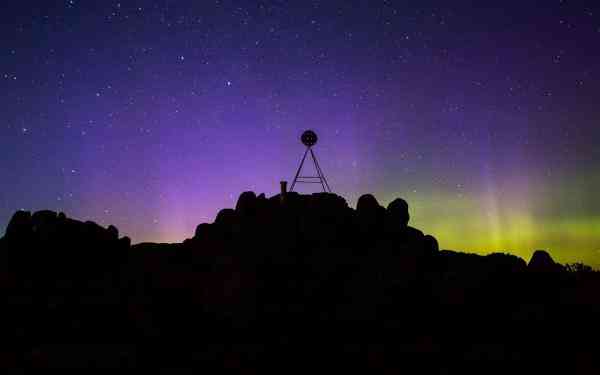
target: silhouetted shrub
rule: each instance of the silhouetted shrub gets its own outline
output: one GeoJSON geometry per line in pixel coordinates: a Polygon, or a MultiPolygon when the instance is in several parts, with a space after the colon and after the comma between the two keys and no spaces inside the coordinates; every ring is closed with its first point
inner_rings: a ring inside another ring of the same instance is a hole
{"type": "Polygon", "coordinates": [[[569,263],[571,264],[566,264],[564,265],[565,269],[567,272],[578,273],[590,273],[595,272],[593,268],[591,266],[581,263],[569,263]]]}

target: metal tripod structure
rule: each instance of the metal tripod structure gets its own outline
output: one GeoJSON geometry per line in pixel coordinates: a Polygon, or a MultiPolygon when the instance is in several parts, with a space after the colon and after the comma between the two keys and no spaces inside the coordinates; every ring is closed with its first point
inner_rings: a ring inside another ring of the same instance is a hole
{"type": "Polygon", "coordinates": [[[331,190],[314,153],[311,146],[307,145],[307,147],[300,164],[290,188],[290,191],[293,191],[296,183],[317,183],[322,185],[323,191],[331,193],[331,190]],[[306,158],[309,153],[313,161],[317,174],[317,176],[301,176],[300,174],[306,158]]]}

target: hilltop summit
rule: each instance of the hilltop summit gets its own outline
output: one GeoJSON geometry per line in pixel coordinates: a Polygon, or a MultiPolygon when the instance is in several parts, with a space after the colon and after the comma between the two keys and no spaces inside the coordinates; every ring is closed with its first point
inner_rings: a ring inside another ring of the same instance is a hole
{"type": "Polygon", "coordinates": [[[444,362],[459,370],[471,357],[524,358],[536,366],[550,358],[575,358],[587,349],[576,344],[581,331],[548,329],[570,316],[591,323],[587,306],[600,306],[597,296],[598,279],[595,272],[574,273],[555,263],[546,251],[536,251],[528,266],[523,259],[507,254],[476,255],[440,250],[437,239],[410,226],[409,203],[399,198],[383,208],[373,195],[363,195],[353,210],[341,196],[328,193],[305,195],[287,192],[271,197],[244,191],[233,208],[221,209],[213,223],[199,224],[192,237],[176,244],[131,244],[113,225],[105,228],[94,223],[77,221],[52,211],[16,212],[0,241],[0,288],[4,318],[0,323],[0,330],[11,345],[0,350],[1,366],[13,368],[41,367],[166,368],[234,368],[238,370],[289,367],[291,363],[308,366],[323,362],[347,370],[363,365],[370,369],[400,369],[412,362],[424,371],[444,362]],[[558,356],[553,339],[572,344],[558,356]],[[91,342],[111,343],[103,346],[81,344],[91,342]],[[424,364],[414,358],[432,358],[424,364]]]}
{"type": "Polygon", "coordinates": [[[308,255],[318,248],[339,249],[343,248],[352,253],[366,253],[371,249],[382,248],[394,249],[399,252],[433,255],[437,250],[437,241],[432,236],[426,236],[420,231],[408,226],[409,211],[406,202],[402,205],[395,201],[390,204],[387,209],[381,206],[373,196],[367,195],[360,198],[356,210],[349,207],[345,199],[332,193],[317,193],[306,195],[290,192],[283,197],[280,193],[270,198],[250,192],[244,192],[240,196],[234,209],[223,209],[218,213],[214,223],[199,225],[193,238],[184,243],[188,245],[206,246],[215,241],[223,241],[227,243],[237,243],[241,251],[253,247],[255,251],[265,251],[270,248],[279,252],[295,251],[302,247],[308,255]]]}

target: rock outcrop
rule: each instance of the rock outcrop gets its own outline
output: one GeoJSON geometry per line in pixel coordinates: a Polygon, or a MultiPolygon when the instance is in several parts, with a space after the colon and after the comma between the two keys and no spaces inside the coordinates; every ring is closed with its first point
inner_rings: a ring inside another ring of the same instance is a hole
{"type": "Polygon", "coordinates": [[[562,270],[562,266],[554,261],[548,252],[544,250],[535,250],[528,264],[528,270],[535,272],[557,272],[562,270]]]}
{"type": "Polygon", "coordinates": [[[581,330],[548,330],[558,325],[577,321],[582,327],[594,327],[599,281],[594,271],[573,276],[553,261],[547,252],[536,252],[529,263],[513,255],[497,253],[485,256],[440,250],[436,238],[410,226],[409,205],[397,198],[384,209],[373,195],[362,195],[355,210],[341,197],[327,193],[304,195],[291,192],[269,198],[245,191],[234,207],[220,210],[213,223],[199,224],[192,238],[176,244],[132,244],[116,227],[70,219],[64,214],[47,211],[15,213],[0,241],[0,331],[8,344],[0,348],[0,369],[6,362],[15,367],[142,367],[146,370],[194,367],[199,372],[214,367],[238,366],[237,371],[252,370],[266,364],[281,369],[292,363],[330,363],[340,373],[357,369],[354,363],[396,363],[398,371],[411,359],[423,370],[423,357],[432,363],[459,362],[467,353],[473,358],[507,355],[510,360],[532,358],[535,370],[551,349],[581,354],[581,330]],[[112,343],[108,345],[81,345],[89,342],[112,343]],[[568,348],[556,342],[569,342],[568,348]]]}

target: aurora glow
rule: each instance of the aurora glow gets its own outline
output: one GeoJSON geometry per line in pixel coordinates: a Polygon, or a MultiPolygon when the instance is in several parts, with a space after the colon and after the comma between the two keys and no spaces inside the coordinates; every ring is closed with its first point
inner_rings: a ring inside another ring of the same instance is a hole
{"type": "Polygon", "coordinates": [[[198,223],[212,220],[220,208],[233,206],[240,192],[247,190],[276,194],[280,179],[291,179],[303,150],[297,138],[305,128],[314,128],[321,138],[315,150],[333,189],[354,205],[359,194],[372,192],[385,204],[399,195],[409,201],[413,225],[437,237],[443,248],[480,252],[507,251],[528,259],[535,248],[549,249],[558,262],[582,261],[600,267],[600,183],[599,166],[600,10],[574,2],[555,2],[543,8],[521,1],[477,8],[460,1],[381,2],[367,1],[263,1],[160,1],[42,1],[11,3],[0,13],[2,32],[0,139],[2,183],[0,195],[0,223],[3,227],[16,209],[65,211],[69,216],[115,225],[135,241],[179,241],[191,236],[198,223]]]}

